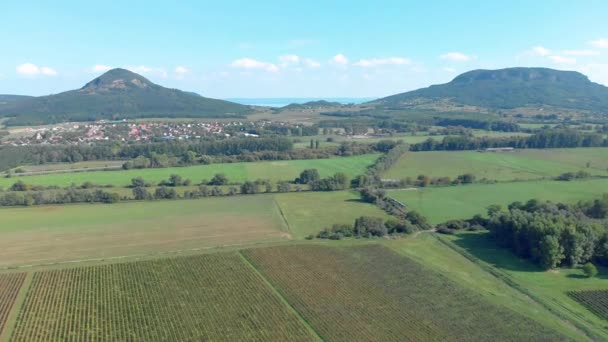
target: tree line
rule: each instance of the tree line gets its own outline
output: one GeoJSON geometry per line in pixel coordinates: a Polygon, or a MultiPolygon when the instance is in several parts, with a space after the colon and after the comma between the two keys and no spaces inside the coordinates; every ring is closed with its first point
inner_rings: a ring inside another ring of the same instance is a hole
{"type": "Polygon", "coordinates": [[[528,148],[542,149],[547,148],[566,148],[589,147],[603,147],[608,146],[608,140],[604,138],[602,134],[594,133],[586,133],[573,129],[556,129],[552,130],[544,130],[527,137],[522,136],[502,137],[479,137],[457,136],[448,136],[439,141],[430,138],[423,142],[411,145],[411,151],[439,151],[470,150],[482,150],[488,148],[509,147],[521,149],[528,148]]]}

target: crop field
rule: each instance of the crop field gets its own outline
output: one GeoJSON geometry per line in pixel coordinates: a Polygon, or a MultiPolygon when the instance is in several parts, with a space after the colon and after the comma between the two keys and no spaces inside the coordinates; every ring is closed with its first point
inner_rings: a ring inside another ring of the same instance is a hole
{"type": "Polygon", "coordinates": [[[110,168],[121,168],[124,161],[117,161],[103,160],[101,161],[88,161],[72,163],[55,163],[49,164],[27,165],[21,166],[14,169],[21,169],[26,172],[46,172],[50,171],[55,172],[76,170],[83,169],[110,168]]]}
{"type": "Polygon", "coordinates": [[[608,192],[608,179],[594,179],[568,182],[552,181],[535,181],[488,184],[479,184],[443,187],[432,187],[407,190],[399,190],[389,191],[388,195],[403,203],[411,209],[418,211],[429,219],[431,223],[436,224],[451,219],[466,219],[478,214],[485,214],[488,206],[492,204],[499,204],[505,206],[515,201],[525,202],[531,199],[550,200],[554,202],[575,203],[581,200],[591,200],[599,197],[603,194],[608,192]]]}
{"type": "Polygon", "coordinates": [[[85,341],[166,341],[170,340],[191,341],[215,340],[238,341],[246,340],[287,341],[313,341],[315,337],[300,320],[297,316],[248,264],[236,253],[219,253],[214,254],[110,265],[105,265],[38,272],[34,274],[31,286],[19,315],[12,337],[12,341],[57,341],[62,340],[85,341]]]}
{"type": "Polygon", "coordinates": [[[525,180],[547,178],[553,178],[565,172],[575,172],[583,170],[593,175],[608,176],[608,148],[578,148],[576,149],[560,149],[518,150],[514,152],[484,153],[473,151],[448,151],[414,152],[406,154],[391,168],[384,173],[382,177],[393,179],[414,178],[421,174],[433,177],[449,176],[453,179],[462,174],[469,173],[474,174],[477,178],[502,181],[513,180],[525,180]]]}
{"type": "Polygon", "coordinates": [[[605,328],[607,322],[594,314],[587,308],[570,296],[570,292],[608,290],[608,283],[606,279],[607,268],[598,267],[599,276],[592,278],[587,278],[579,268],[558,268],[554,270],[546,271],[527,260],[518,257],[509,250],[497,246],[495,242],[490,239],[487,232],[464,232],[454,235],[442,235],[441,238],[448,240],[477,258],[484,263],[490,265],[506,275],[520,287],[525,289],[553,310],[570,321],[576,322],[598,336],[597,340],[608,340],[608,333],[605,328]]]}
{"type": "Polygon", "coordinates": [[[354,247],[336,248],[311,245],[261,248],[245,250],[244,254],[277,289],[292,306],[324,340],[364,341],[377,340],[474,340],[564,340],[564,337],[534,320],[527,319],[514,311],[492,304],[473,292],[459,286],[455,283],[410,259],[401,256],[384,247],[375,244],[354,247]]]}
{"type": "Polygon", "coordinates": [[[603,319],[608,320],[608,290],[589,290],[585,291],[575,291],[567,293],[571,297],[586,307],[591,311],[603,319]]]}
{"type": "Polygon", "coordinates": [[[78,185],[87,182],[102,185],[126,186],[131,184],[131,178],[142,177],[148,182],[155,183],[168,179],[171,174],[177,174],[196,183],[206,180],[210,180],[216,173],[224,173],[230,181],[239,182],[258,179],[269,179],[273,181],[286,180],[292,181],[305,169],[317,168],[323,178],[341,171],[351,177],[364,173],[367,167],[377,159],[378,153],[358,156],[326,159],[255,162],[219,164],[202,165],[183,167],[139,169],[112,171],[68,172],[64,173],[26,176],[22,177],[0,178],[0,187],[8,188],[19,179],[31,185],[58,186],[68,186],[74,183],[78,185]]]}
{"type": "Polygon", "coordinates": [[[16,299],[22,285],[25,279],[26,275],[25,273],[10,273],[8,274],[0,275],[0,337],[3,331],[10,312],[16,299]]]}
{"type": "Polygon", "coordinates": [[[211,198],[195,200],[150,201],[110,204],[88,204],[0,209],[2,220],[0,227],[0,267],[68,261],[96,258],[107,258],[190,249],[198,249],[272,241],[288,240],[289,235],[285,230],[285,225],[271,195],[257,195],[211,198]]]}
{"type": "Polygon", "coordinates": [[[338,192],[317,192],[277,194],[274,199],[288,223],[290,232],[294,238],[302,239],[311,234],[315,234],[327,227],[331,227],[334,224],[353,224],[356,218],[363,216],[372,216],[386,218],[390,217],[376,206],[361,201],[358,193],[349,191],[340,191],[338,192]]]}

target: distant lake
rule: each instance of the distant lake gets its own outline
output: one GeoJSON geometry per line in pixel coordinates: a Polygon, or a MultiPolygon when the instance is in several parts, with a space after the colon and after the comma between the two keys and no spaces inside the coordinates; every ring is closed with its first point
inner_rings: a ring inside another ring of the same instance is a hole
{"type": "Polygon", "coordinates": [[[272,107],[282,107],[294,103],[305,103],[307,102],[323,100],[331,102],[338,102],[343,104],[347,104],[352,103],[357,104],[373,100],[376,98],[349,98],[341,97],[339,98],[229,98],[225,99],[225,100],[242,104],[247,105],[265,106],[272,107]]]}

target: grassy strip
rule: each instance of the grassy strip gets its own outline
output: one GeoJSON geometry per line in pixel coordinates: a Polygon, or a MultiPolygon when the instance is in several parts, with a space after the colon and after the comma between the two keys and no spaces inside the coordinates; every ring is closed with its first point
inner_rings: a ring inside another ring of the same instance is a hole
{"type": "Polygon", "coordinates": [[[502,281],[507,285],[523,294],[531,299],[565,322],[569,323],[579,330],[592,340],[603,340],[598,335],[586,326],[575,320],[573,320],[565,315],[562,311],[556,309],[545,301],[515,281],[506,273],[481,260],[464,249],[443,238],[438,235],[434,235],[437,239],[440,242],[449,248],[460,254],[493,276],[502,281]]]}
{"type": "Polygon", "coordinates": [[[14,330],[21,310],[25,301],[26,296],[31,286],[33,276],[33,272],[28,272],[17,297],[14,302],[13,307],[10,313],[6,322],[4,331],[0,332],[0,341],[9,341],[12,336],[14,330]]]}
{"type": "Polygon", "coordinates": [[[299,320],[309,331],[312,335],[316,337],[320,341],[324,341],[319,335],[312,327],[310,323],[305,319],[300,314],[285,298],[277,288],[266,278],[242,252],[243,251],[238,251],[239,256],[240,256],[244,263],[248,265],[263,281],[276,295],[280,300],[299,320]]]}

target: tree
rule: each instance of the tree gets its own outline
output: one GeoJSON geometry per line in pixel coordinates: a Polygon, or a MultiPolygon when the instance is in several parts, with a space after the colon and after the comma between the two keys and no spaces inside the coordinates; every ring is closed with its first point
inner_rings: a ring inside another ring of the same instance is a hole
{"type": "Polygon", "coordinates": [[[277,183],[277,191],[280,192],[284,193],[285,192],[290,192],[291,190],[291,185],[289,182],[283,181],[281,181],[277,183]]]}
{"type": "Polygon", "coordinates": [[[185,164],[191,164],[195,162],[196,160],[196,153],[190,150],[188,151],[182,155],[182,162],[185,164]]]}
{"type": "Polygon", "coordinates": [[[181,176],[176,174],[171,174],[169,180],[169,185],[174,187],[182,185],[183,181],[181,176]]]}
{"type": "Polygon", "coordinates": [[[131,180],[131,185],[133,188],[140,187],[144,187],[148,186],[145,181],[142,177],[137,177],[132,179],[131,180]]]}
{"type": "Polygon", "coordinates": [[[498,204],[492,204],[486,208],[488,216],[491,216],[501,211],[502,210],[502,206],[498,204]]]}
{"type": "Polygon", "coordinates": [[[310,149],[313,149],[314,147],[314,141],[312,138],[310,141],[310,149]]]}
{"type": "Polygon", "coordinates": [[[241,194],[254,194],[258,192],[258,185],[255,183],[251,181],[245,181],[241,186],[241,194]]]}
{"type": "Polygon", "coordinates": [[[538,250],[540,254],[539,256],[539,264],[546,269],[551,269],[557,266],[561,261],[564,258],[563,249],[560,245],[558,240],[556,236],[550,235],[546,235],[541,239],[540,244],[538,250]]]}
{"type": "Polygon", "coordinates": [[[319,144],[320,146],[319,140],[316,140],[315,143],[315,149],[319,149],[319,144]]]}
{"type": "Polygon", "coordinates": [[[26,191],[28,190],[28,186],[21,180],[19,180],[13,184],[10,188],[11,191],[26,191]]]}
{"type": "Polygon", "coordinates": [[[214,176],[209,183],[209,185],[215,185],[217,186],[226,185],[228,184],[228,180],[225,174],[221,173],[215,175],[214,176]]]}
{"type": "Polygon", "coordinates": [[[598,271],[596,267],[593,263],[589,262],[587,262],[582,268],[585,275],[589,278],[595,277],[597,275],[598,271]]]}
{"type": "Polygon", "coordinates": [[[387,235],[388,231],[384,224],[383,218],[363,216],[355,220],[353,234],[358,237],[375,236],[382,236],[387,235]]]}
{"type": "Polygon", "coordinates": [[[302,171],[300,175],[295,181],[295,183],[300,184],[307,184],[320,180],[320,175],[317,169],[307,169],[303,171],[302,171]]]}
{"type": "Polygon", "coordinates": [[[144,200],[149,199],[150,195],[145,187],[141,186],[137,186],[132,189],[132,192],[135,200],[144,200]]]}

